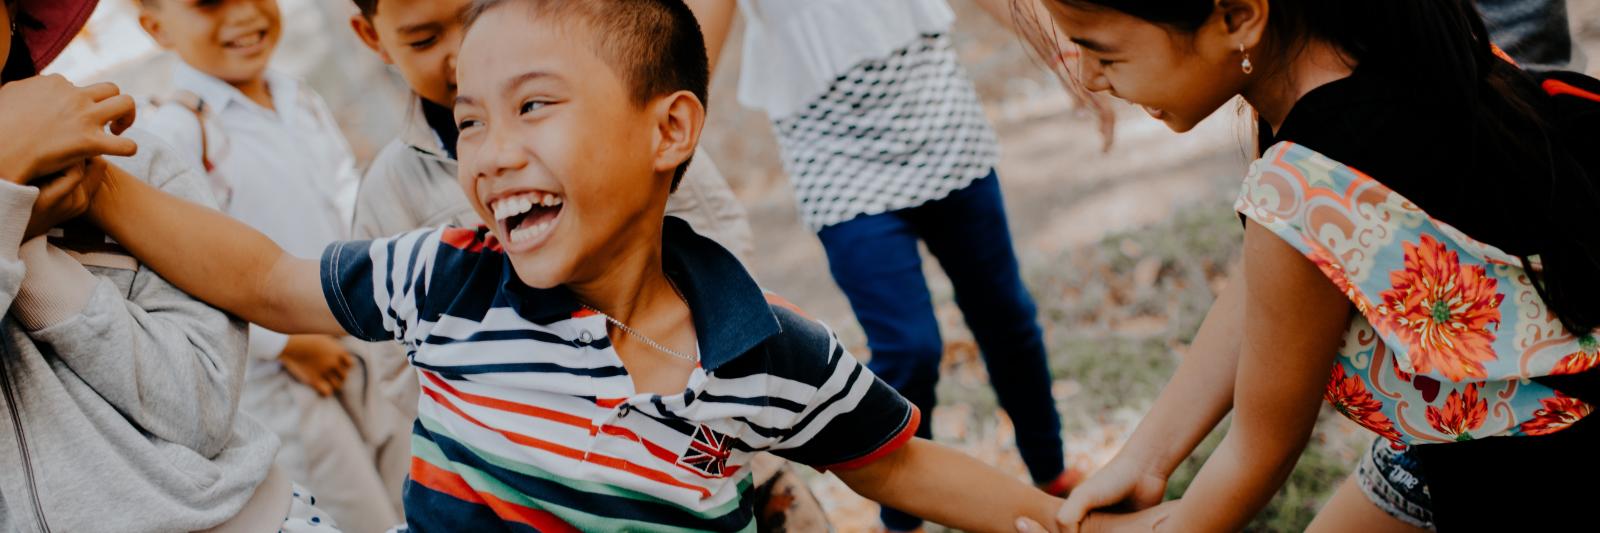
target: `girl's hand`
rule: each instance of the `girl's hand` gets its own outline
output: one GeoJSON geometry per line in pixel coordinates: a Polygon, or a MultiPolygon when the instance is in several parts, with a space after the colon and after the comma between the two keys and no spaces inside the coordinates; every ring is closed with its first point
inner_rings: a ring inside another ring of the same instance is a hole
{"type": "Polygon", "coordinates": [[[83,215],[89,207],[105,176],[107,163],[98,157],[71,166],[57,175],[39,181],[40,192],[36,199],[25,232],[23,243],[43,234],[60,224],[83,215]]]}
{"type": "Polygon", "coordinates": [[[1071,491],[1058,512],[1057,520],[1063,532],[1087,531],[1085,520],[1093,511],[1114,507],[1123,512],[1139,511],[1156,506],[1162,502],[1167,484],[1167,476],[1120,454],[1104,467],[1092,475],[1087,480],[1071,491]]]}
{"type": "Polygon", "coordinates": [[[25,79],[0,85],[0,132],[4,132],[0,147],[0,178],[24,185],[61,171],[83,160],[100,155],[131,156],[138,150],[135,142],[118,136],[133,123],[136,111],[135,101],[108,82],[79,88],[57,74],[25,79]]]}
{"type": "Polygon", "coordinates": [[[1116,532],[1126,531],[1131,532],[1152,532],[1157,531],[1179,502],[1174,500],[1136,512],[1122,514],[1112,513],[1091,513],[1084,522],[1082,529],[1083,533],[1116,532]]]}

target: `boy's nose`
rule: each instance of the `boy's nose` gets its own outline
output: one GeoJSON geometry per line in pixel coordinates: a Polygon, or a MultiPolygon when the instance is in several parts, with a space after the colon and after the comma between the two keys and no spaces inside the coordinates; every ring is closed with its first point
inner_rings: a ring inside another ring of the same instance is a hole
{"type": "Polygon", "coordinates": [[[481,166],[481,173],[487,177],[498,177],[526,167],[529,161],[528,156],[517,136],[505,133],[492,132],[484,146],[485,165],[481,166]]]}

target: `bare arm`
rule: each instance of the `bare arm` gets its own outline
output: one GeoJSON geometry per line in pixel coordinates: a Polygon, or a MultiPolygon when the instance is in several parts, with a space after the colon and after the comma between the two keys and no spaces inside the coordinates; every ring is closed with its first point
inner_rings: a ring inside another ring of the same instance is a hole
{"type": "Polygon", "coordinates": [[[264,235],[219,212],[164,193],[111,165],[88,216],[153,270],[184,292],[255,324],[286,333],[345,334],[323,298],[317,261],[290,256],[264,235]]]}
{"type": "Polygon", "coordinates": [[[1266,504],[1288,476],[1310,436],[1338,348],[1349,323],[1351,304],[1309,260],[1269,231],[1251,221],[1246,232],[1245,260],[1246,294],[1245,321],[1247,325],[1234,393],[1236,416],[1227,436],[1204,466],[1165,525],[1187,531],[1238,531],[1266,504]]]}
{"type": "Polygon", "coordinates": [[[708,53],[710,70],[714,73],[732,27],[733,20],[737,15],[737,0],[685,0],[687,4],[695,14],[700,24],[708,53]]]}
{"type": "Polygon", "coordinates": [[[880,459],[861,468],[836,472],[840,479],[861,495],[884,504],[950,527],[967,531],[1016,531],[1016,519],[1023,516],[1048,524],[1060,501],[960,452],[923,439],[912,439],[899,449],[880,459]]]}

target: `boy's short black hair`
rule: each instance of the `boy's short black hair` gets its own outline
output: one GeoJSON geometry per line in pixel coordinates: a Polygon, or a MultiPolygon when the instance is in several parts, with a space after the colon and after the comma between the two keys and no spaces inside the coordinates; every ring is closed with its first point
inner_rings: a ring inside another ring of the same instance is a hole
{"type": "MultiPolygon", "coordinates": [[[[468,28],[486,11],[512,2],[525,6],[535,15],[586,24],[593,32],[600,57],[614,68],[628,85],[634,105],[644,105],[654,98],[687,90],[707,106],[710,74],[706,45],[697,18],[683,0],[476,0],[466,18],[468,28]]],[[[677,170],[672,184],[675,190],[689,164],[687,160],[677,170]]],[[[359,3],[377,0],[355,0],[359,3]]]]}
{"type": "Polygon", "coordinates": [[[354,3],[358,8],[361,14],[369,19],[376,13],[379,0],[353,0],[354,3]]]}

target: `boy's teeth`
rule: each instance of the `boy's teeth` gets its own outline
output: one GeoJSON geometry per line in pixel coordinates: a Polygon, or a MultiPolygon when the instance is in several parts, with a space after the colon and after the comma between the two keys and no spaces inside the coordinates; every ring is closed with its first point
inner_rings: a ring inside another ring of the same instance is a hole
{"type": "Polygon", "coordinates": [[[553,221],[545,221],[531,227],[519,228],[510,231],[510,240],[513,242],[522,242],[539,236],[550,230],[553,225],[553,221]]]}
{"type": "Polygon", "coordinates": [[[528,212],[535,206],[550,207],[563,205],[562,197],[554,194],[532,193],[515,197],[498,200],[491,204],[491,211],[496,220],[501,220],[528,212]]]}

